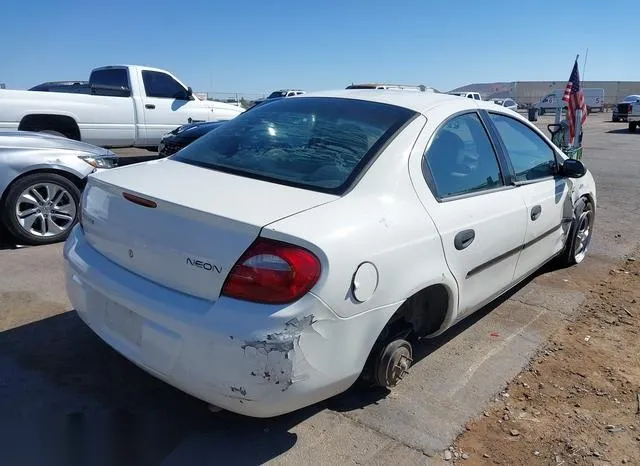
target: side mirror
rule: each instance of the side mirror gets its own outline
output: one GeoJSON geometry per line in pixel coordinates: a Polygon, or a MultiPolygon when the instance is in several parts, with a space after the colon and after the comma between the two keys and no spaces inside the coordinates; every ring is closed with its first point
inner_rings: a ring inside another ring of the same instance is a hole
{"type": "Polygon", "coordinates": [[[194,96],[193,95],[193,91],[191,87],[187,87],[187,100],[195,100],[194,96]]]}
{"type": "Polygon", "coordinates": [[[566,159],[563,163],[560,170],[561,174],[566,177],[573,178],[580,178],[586,174],[586,169],[582,162],[578,160],[574,159],[566,159]]]}

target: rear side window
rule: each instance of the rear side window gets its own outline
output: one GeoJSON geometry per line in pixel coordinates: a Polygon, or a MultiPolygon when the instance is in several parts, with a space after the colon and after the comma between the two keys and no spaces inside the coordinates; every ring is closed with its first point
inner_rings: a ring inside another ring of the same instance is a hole
{"type": "Polygon", "coordinates": [[[281,99],[260,106],[238,116],[189,145],[172,158],[179,161],[248,177],[330,193],[341,194],[346,190],[378,151],[416,113],[405,108],[373,102],[347,99],[315,97],[311,98],[303,97],[296,99],[281,99]]]}
{"type": "Polygon", "coordinates": [[[476,113],[468,113],[453,118],[439,129],[427,151],[425,159],[428,167],[435,193],[438,198],[443,198],[497,188],[503,186],[501,174],[497,158],[491,142],[479,117],[476,113]]]}
{"type": "Polygon", "coordinates": [[[127,70],[123,68],[117,68],[115,69],[108,69],[96,70],[91,73],[90,80],[90,84],[101,86],[109,86],[126,89],[130,89],[127,70]]]}
{"type": "Polygon", "coordinates": [[[143,71],[142,74],[143,81],[147,97],[164,98],[183,100],[187,100],[187,96],[186,89],[173,78],[169,75],[165,73],[153,71],[143,71]]]}
{"type": "Polygon", "coordinates": [[[556,160],[554,151],[537,133],[522,123],[513,118],[507,116],[491,113],[490,116],[506,148],[516,175],[516,181],[527,181],[554,176],[556,172],[556,160]]]}

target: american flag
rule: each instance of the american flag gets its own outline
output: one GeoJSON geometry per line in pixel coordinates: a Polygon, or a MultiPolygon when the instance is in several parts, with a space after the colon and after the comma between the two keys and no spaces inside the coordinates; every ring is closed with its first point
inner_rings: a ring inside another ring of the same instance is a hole
{"type": "Polygon", "coordinates": [[[570,143],[573,143],[576,128],[575,127],[576,113],[577,109],[582,109],[582,125],[586,121],[587,115],[587,109],[583,91],[580,84],[580,80],[578,68],[578,61],[576,60],[568,82],[565,89],[563,100],[568,103],[567,117],[569,121],[570,137],[570,143]]]}

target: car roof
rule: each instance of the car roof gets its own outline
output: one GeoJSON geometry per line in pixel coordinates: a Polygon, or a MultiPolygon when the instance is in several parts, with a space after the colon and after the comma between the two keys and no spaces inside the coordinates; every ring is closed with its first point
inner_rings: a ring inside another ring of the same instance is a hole
{"type": "MultiPolygon", "coordinates": [[[[459,104],[462,99],[455,95],[426,92],[419,93],[401,90],[346,89],[331,91],[311,92],[293,98],[329,97],[361,100],[388,104],[406,108],[419,113],[424,113],[437,106],[450,102],[459,104]]],[[[479,101],[468,99],[469,103],[469,108],[478,108],[479,101]]]]}

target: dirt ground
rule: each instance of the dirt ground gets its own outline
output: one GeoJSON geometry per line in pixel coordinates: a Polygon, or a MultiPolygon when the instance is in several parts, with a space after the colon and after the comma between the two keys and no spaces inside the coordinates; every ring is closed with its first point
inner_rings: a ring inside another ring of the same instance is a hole
{"type": "Polygon", "coordinates": [[[459,437],[450,452],[445,452],[445,459],[457,464],[493,464],[516,465],[547,464],[629,464],[640,465],[640,250],[610,272],[607,280],[589,292],[579,314],[556,333],[527,368],[495,399],[481,417],[468,423],[466,432],[459,437]]]}

